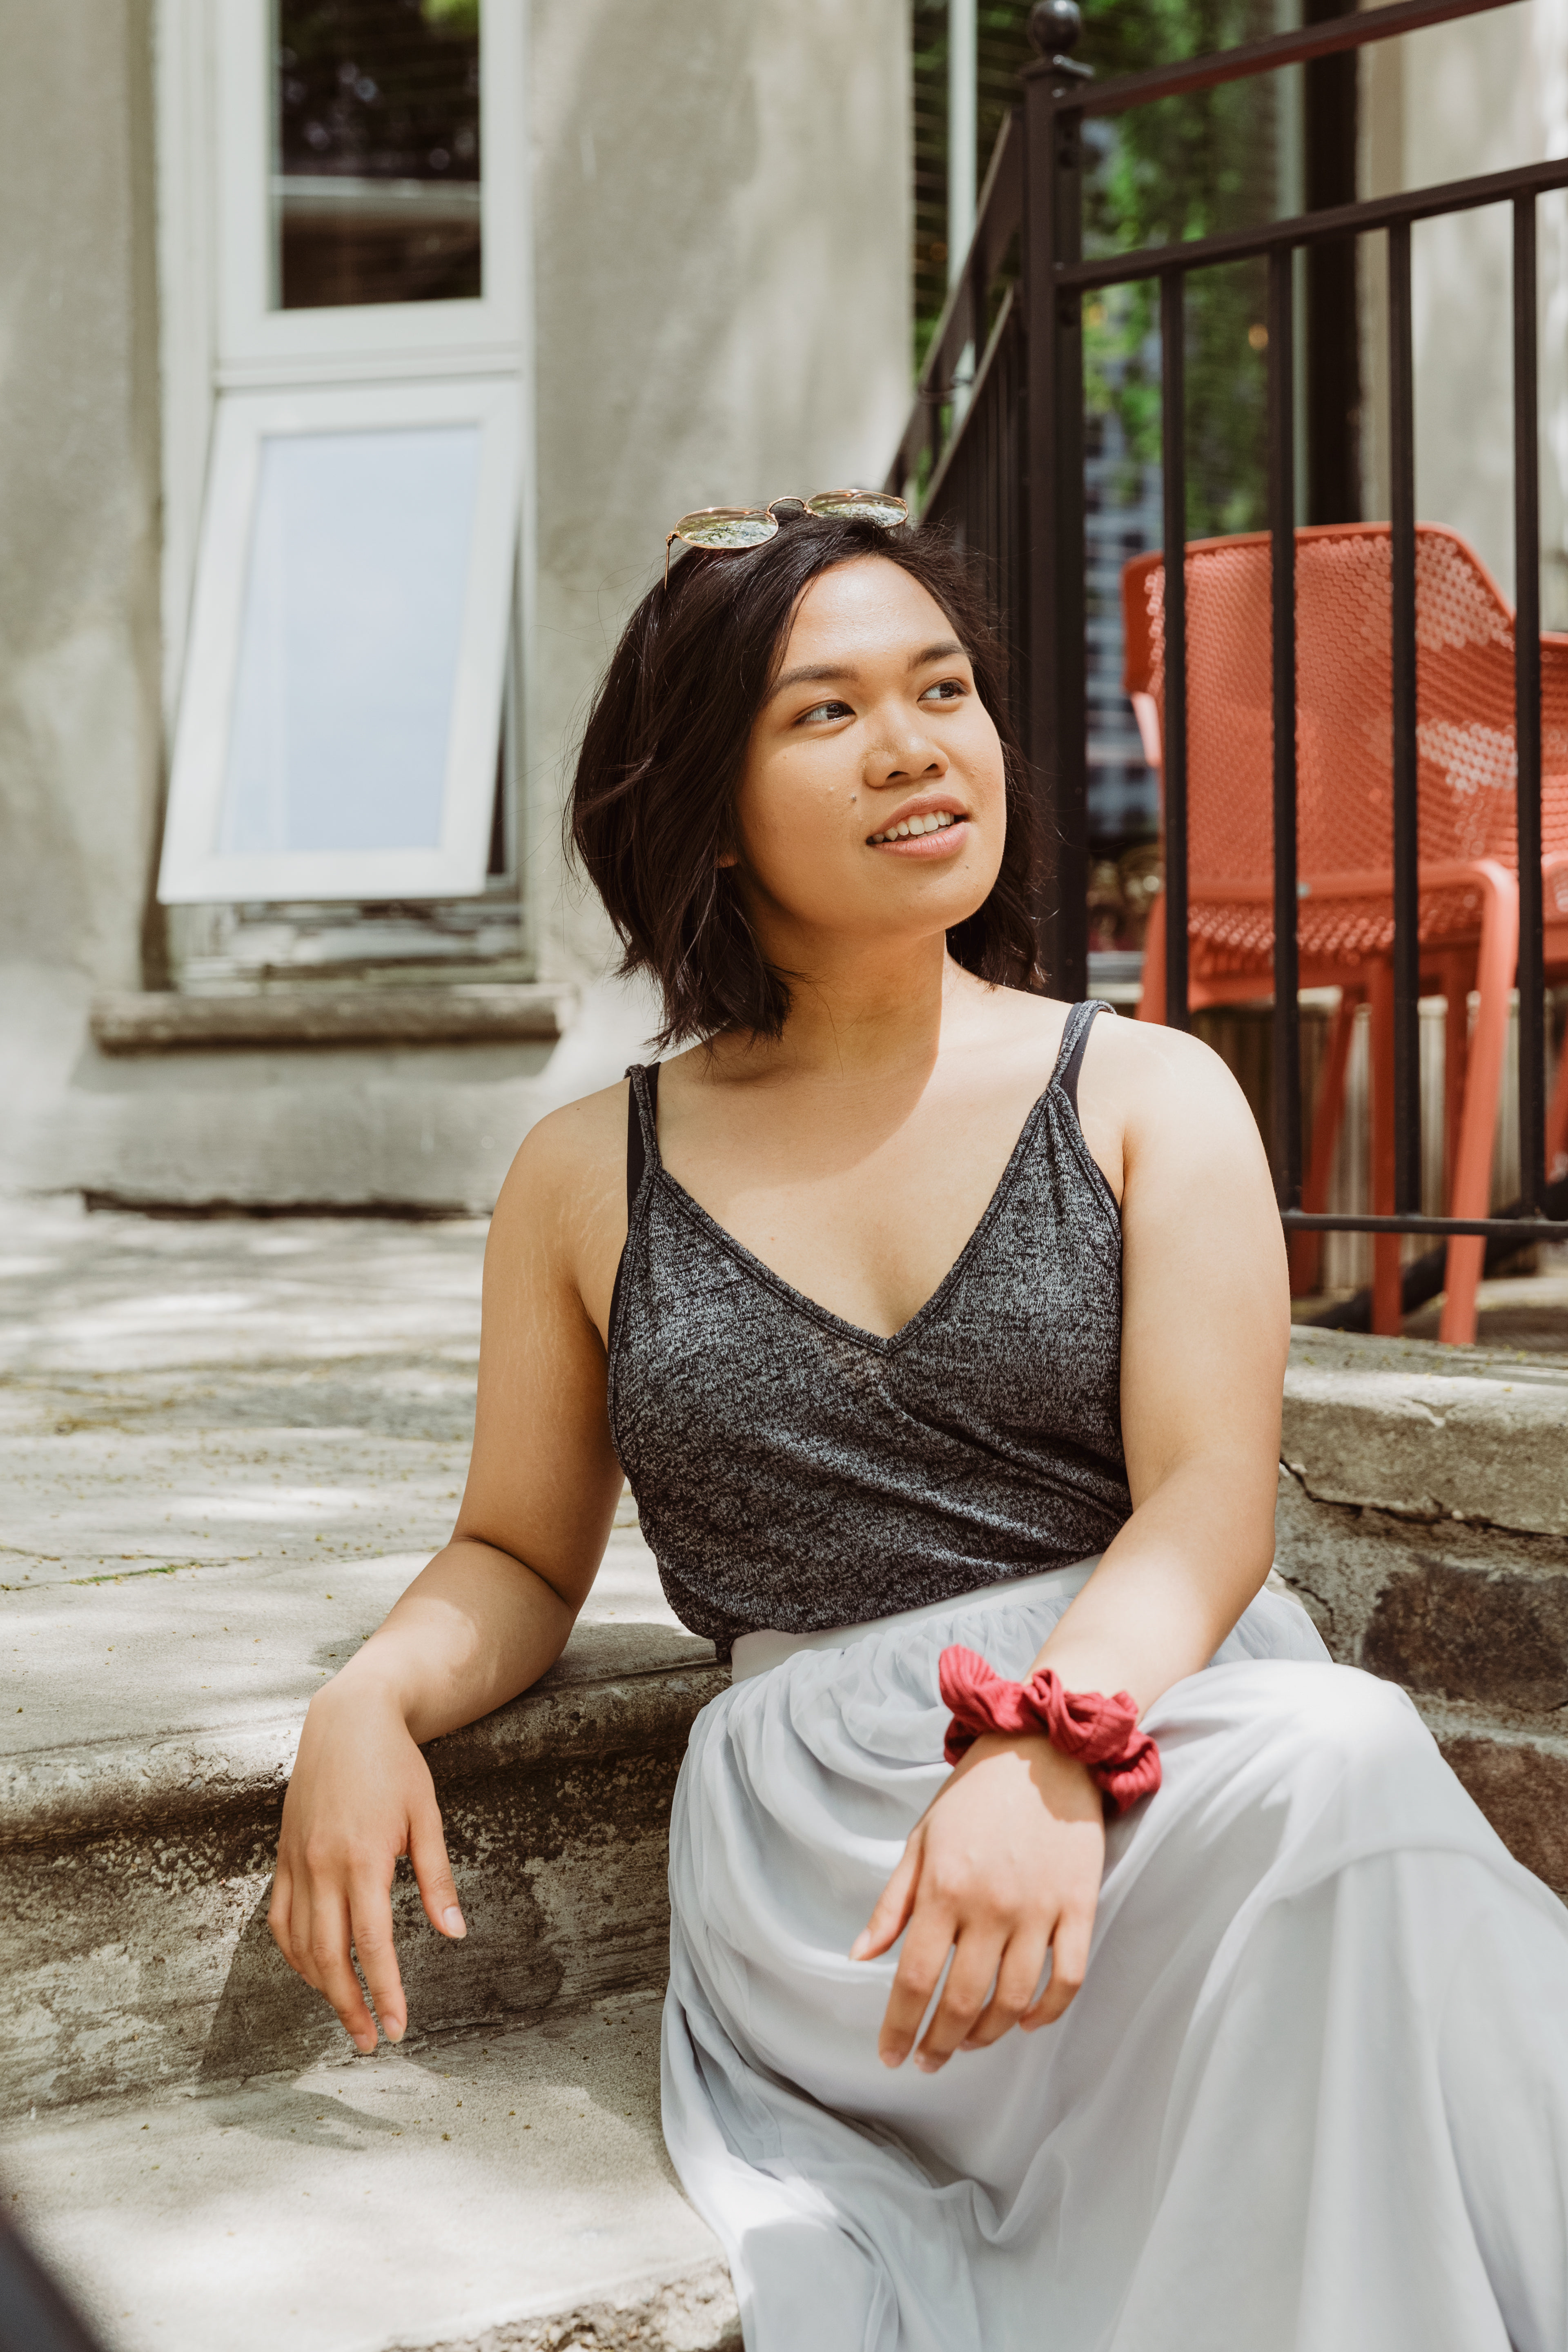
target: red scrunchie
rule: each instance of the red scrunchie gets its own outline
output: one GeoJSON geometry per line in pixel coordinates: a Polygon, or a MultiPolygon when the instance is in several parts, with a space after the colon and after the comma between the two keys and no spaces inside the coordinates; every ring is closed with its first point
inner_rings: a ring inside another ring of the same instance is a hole
{"type": "Polygon", "coordinates": [[[1058,1752],[1085,1761],[1092,1778],[1120,1813],[1159,1788],[1163,1773],[1155,1739],[1138,1729],[1136,1705],[1129,1694],[1068,1693],[1052,1669],[1039,1670],[1023,1683],[1004,1680],[977,1653],[952,1644],[942,1653],[939,1670],[940,1695],[952,1715],[944,1743],[944,1760],[954,1765],[978,1738],[988,1731],[1016,1735],[1043,1732],[1058,1752]]]}

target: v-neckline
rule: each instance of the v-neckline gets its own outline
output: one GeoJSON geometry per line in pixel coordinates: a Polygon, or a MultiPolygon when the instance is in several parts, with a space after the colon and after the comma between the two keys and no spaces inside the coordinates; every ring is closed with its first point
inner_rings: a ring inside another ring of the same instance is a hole
{"type": "Polygon", "coordinates": [[[905,1344],[929,1318],[936,1314],[963,1275],[997,1217],[1016,1171],[1029,1144],[1060,1075],[1064,1056],[1059,1054],[1049,1081],[1030,1108],[1008,1160],[978,1221],[950,1267],[926,1300],[890,1335],[882,1335],[846,1318],[801,1290],[766,1264],[710,1214],[667,1168],[658,1148],[657,1123],[654,1119],[655,1179],[665,1186],[679,1208],[740,1264],[793,1307],[859,1345],[886,1354],[905,1344]]]}

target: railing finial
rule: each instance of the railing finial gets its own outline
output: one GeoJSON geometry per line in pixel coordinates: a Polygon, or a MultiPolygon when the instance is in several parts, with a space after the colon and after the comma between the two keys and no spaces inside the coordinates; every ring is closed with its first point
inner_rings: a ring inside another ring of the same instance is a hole
{"type": "Polygon", "coordinates": [[[1082,32],[1082,16],[1076,0],[1036,0],[1028,19],[1028,36],[1037,51],[1066,79],[1081,82],[1092,79],[1092,68],[1070,58],[1067,53],[1075,47],[1082,32]]]}
{"type": "Polygon", "coordinates": [[[1075,48],[1081,35],[1083,16],[1076,0],[1035,0],[1028,20],[1027,30],[1031,43],[1041,57],[1052,58],[1075,48]]]}

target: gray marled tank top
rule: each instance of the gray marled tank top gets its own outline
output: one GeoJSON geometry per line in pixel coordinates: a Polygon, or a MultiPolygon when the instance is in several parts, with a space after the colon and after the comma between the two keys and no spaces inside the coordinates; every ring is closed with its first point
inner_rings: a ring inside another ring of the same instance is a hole
{"type": "Polygon", "coordinates": [[[891,1338],[867,1332],[805,1297],[728,1234],[661,1166],[656,1136],[657,1066],[629,1071],[628,1233],[610,1311],[608,1389],[610,1427],[668,1600],[682,1622],[727,1654],[739,1634],[765,1627],[793,1633],[866,1621],[1084,1558],[1101,1550],[1131,1515],[1120,1419],[1121,1232],[1115,1201],[1082,1136],[1076,1111],[1077,1075],[1097,1003],[1071,1008],[1058,1064],[973,1234],[931,1298],[891,1338]]]}

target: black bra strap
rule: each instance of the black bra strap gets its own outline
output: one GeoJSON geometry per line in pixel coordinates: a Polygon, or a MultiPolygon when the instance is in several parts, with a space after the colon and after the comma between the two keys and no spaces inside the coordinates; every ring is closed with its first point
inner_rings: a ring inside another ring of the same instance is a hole
{"type": "Polygon", "coordinates": [[[1096,1015],[1102,1011],[1113,1010],[1100,1000],[1084,1000],[1069,1014],[1069,1024],[1078,1023],[1078,1034],[1060,1074],[1059,1086],[1077,1117],[1079,1078],[1090,1032],[1096,1015]]]}
{"type": "MultiPolygon", "coordinates": [[[[629,1228],[647,1167],[647,1145],[639,1106],[637,1074],[629,1070],[626,1177],[627,1220],[629,1228]]],[[[659,1063],[641,1066],[641,1074],[646,1083],[648,1121],[657,1132],[657,1108],[659,1063]]]]}

